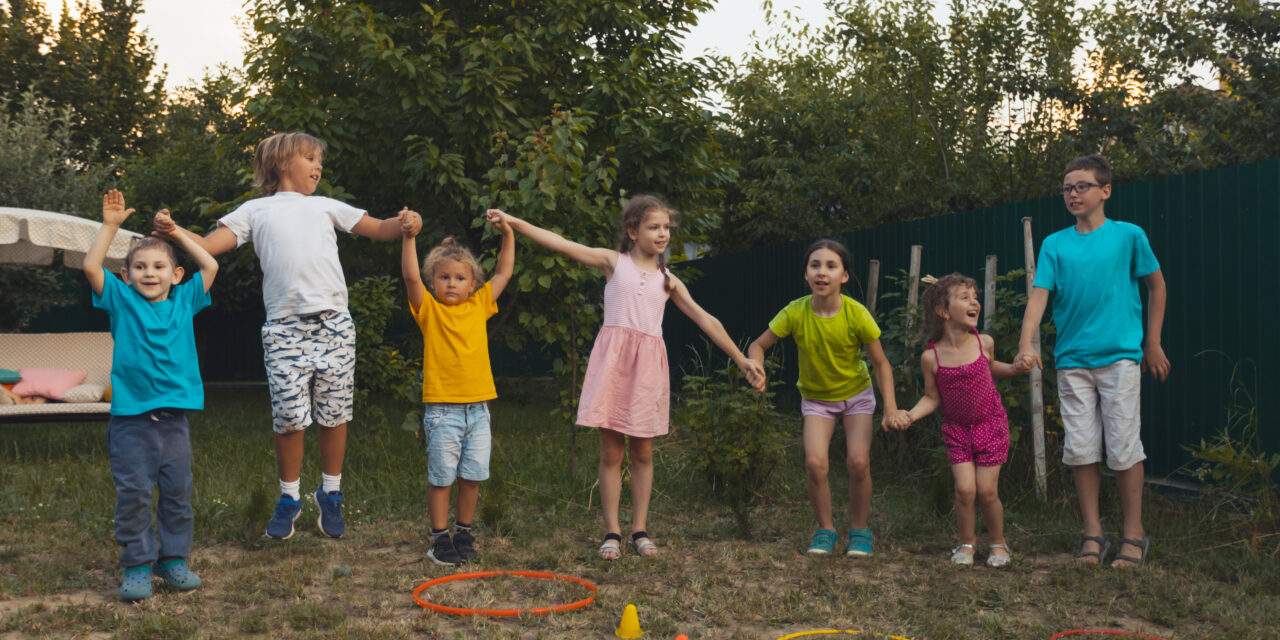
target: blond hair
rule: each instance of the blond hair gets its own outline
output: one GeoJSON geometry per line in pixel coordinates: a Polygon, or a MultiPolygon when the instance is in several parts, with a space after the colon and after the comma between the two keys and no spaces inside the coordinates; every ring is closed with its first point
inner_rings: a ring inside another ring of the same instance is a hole
{"type": "Polygon", "coordinates": [[[294,157],[309,151],[316,151],[323,157],[327,150],[327,145],[323,140],[302,132],[288,132],[275,134],[259,142],[254,155],[254,185],[265,196],[274,195],[279,189],[282,174],[294,157]]]}
{"type": "Polygon", "coordinates": [[[472,292],[476,291],[485,283],[486,279],[484,271],[470,250],[466,247],[458,244],[453,236],[448,236],[436,247],[431,250],[423,262],[422,269],[423,278],[428,289],[434,292],[433,281],[436,270],[443,261],[454,260],[469,266],[472,271],[475,287],[472,292]]]}
{"type": "Polygon", "coordinates": [[[144,250],[157,249],[165,253],[171,263],[171,266],[176,269],[179,265],[176,251],[171,243],[166,240],[156,237],[144,236],[133,241],[126,255],[124,263],[126,271],[129,269],[137,252],[144,250]]]}

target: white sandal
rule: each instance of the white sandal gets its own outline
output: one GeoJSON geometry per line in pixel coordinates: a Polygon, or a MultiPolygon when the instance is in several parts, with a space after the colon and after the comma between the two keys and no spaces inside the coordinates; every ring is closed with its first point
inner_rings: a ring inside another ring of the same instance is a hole
{"type": "Polygon", "coordinates": [[[607,533],[602,543],[597,551],[597,555],[602,559],[609,561],[615,561],[621,557],[621,535],[614,533],[607,533]]]}
{"type": "Polygon", "coordinates": [[[952,549],[952,554],[950,560],[953,564],[965,566],[971,566],[974,561],[974,556],[976,552],[975,545],[968,543],[963,543],[952,549]],[[968,553],[961,552],[967,549],[968,553]]]}
{"type": "Polygon", "coordinates": [[[1005,544],[991,544],[989,547],[990,553],[986,561],[987,567],[999,568],[1007,566],[1011,563],[1011,552],[1005,544]],[[1005,553],[1002,555],[998,555],[994,552],[998,549],[1002,550],[1005,553]]]}
{"type": "Polygon", "coordinates": [[[656,555],[659,550],[657,546],[648,536],[646,532],[642,531],[632,533],[630,544],[637,554],[642,557],[650,557],[656,555]]]}

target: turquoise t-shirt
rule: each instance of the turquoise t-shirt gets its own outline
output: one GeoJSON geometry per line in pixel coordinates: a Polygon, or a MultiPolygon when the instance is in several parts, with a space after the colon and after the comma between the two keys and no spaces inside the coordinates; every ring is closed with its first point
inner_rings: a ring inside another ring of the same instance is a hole
{"type": "Polygon", "coordinates": [[[871,381],[867,366],[861,357],[862,346],[878,339],[881,333],[871,314],[864,306],[847,296],[841,295],[842,305],[836,316],[828,318],[818,316],[812,309],[812,294],[793,301],[781,310],[769,323],[769,329],[779,337],[793,336],[798,348],[799,358],[799,380],[796,386],[805,399],[827,401],[843,401],[869,388],[871,381]]]}
{"type": "Polygon", "coordinates": [[[166,300],[154,303],[149,302],[114,274],[107,272],[101,295],[93,294],[93,305],[108,312],[114,345],[111,375],[112,387],[111,416],[137,415],[160,408],[202,410],[204,398],[192,325],[192,316],[210,305],[211,298],[204,286],[202,275],[198,272],[187,282],[172,288],[166,300]]]}
{"type": "Polygon", "coordinates": [[[1080,233],[1073,227],[1061,230],[1046,238],[1041,248],[1034,285],[1053,292],[1053,315],[1057,330],[1056,367],[1100,368],[1126,358],[1141,362],[1143,331],[1138,279],[1159,270],[1160,266],[1142,229],[1134,224],[1109,220],[1091,233],[1080,233]]]}

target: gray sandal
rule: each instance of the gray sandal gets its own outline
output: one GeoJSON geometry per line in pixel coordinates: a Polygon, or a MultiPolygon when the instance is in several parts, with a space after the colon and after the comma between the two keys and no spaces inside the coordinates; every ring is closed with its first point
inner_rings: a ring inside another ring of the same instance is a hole
{"type": "Polygon", "coordinates": [[[1096,536],[1082,535],[1080,544],[1082,549],[1072,556],[1077,559],[1085,557],[1096,557],[1098,560],[1098,564],[1103,564],[1106,556],[1111,547],[1110,542],[1103,536],[1096,536]],[[1092,541],[1100,545],[1099,551],[1096,552],[1083,550],[1083,544],[1088,541],[1092,541]]]}
{"type": "Polygon", "coordinates": [[[1126,561],[1131,563],[1135,568],[1144,566],[1148,552],[1150,542],[1149,537],[1144,535],[1143,539],[1139,540],[1121,537],[1121,543],[1137,547],[1141,550],[1140,556],[1136,557],[1117,553],[1111,565],[1114,568],[1127,568],[1125,567],[1115,567],[1115,561],[1126,561]]]}

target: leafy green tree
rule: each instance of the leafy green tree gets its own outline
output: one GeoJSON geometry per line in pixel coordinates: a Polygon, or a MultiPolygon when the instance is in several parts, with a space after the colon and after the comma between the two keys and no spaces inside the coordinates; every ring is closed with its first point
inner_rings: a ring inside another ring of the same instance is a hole
{"type": "MultiPolygon", "coordinates": [[[[43,11],[42,3],[28,0],[8,0],[7,5],[0,5],[0,95],[17,96],[31,89],[34,82],[43,77],[46,64],[41,48],[50,38],[50,18],[43,11]]],[[[11,109],[21,105],[10,104],[11,109]]]]}

